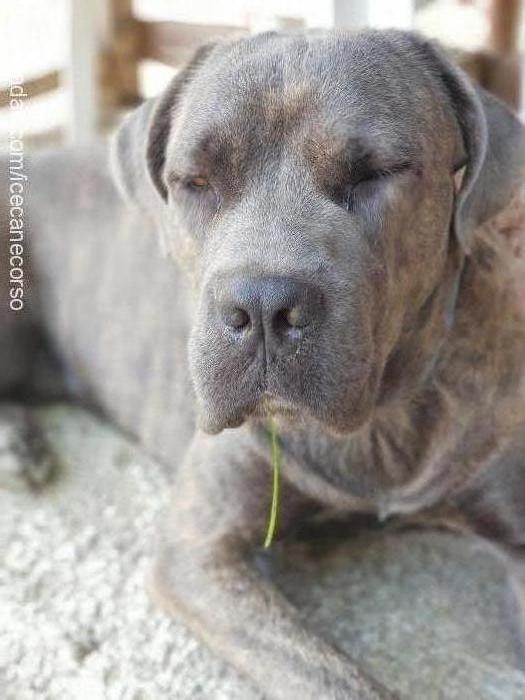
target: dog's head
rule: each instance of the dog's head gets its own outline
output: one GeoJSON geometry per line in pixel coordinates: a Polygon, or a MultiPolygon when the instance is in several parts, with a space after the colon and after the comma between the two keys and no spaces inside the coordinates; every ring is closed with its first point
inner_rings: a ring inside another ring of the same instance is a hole
{"type": "Polygon", "coordinates": [[[517,120],[496,100],[476,90],[435,46],[416,36],[397,32],[367,32],[358,34],[265,35],[203,47],[158,99],[146,103],[123,124],[115,140],[114,159],[121,189],[155,218],[174,258],[190,250],[196,289],[195,319],[188,352],[203,426],[208,432],[236,426],[251,415],[270,410],[308,416],[340,434],[352,431],[368,419],[374,407],[423,380],[452,321],[460,268],[475,227],[504,204],[523,156],[523,135],[517,120]]]}

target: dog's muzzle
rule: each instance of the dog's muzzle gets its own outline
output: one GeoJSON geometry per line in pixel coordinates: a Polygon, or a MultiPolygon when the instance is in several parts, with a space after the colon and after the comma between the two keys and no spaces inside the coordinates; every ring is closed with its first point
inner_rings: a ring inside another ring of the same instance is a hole
{"type": "Polygon", "coordinates": [[[309,386],[309,379],[326,322],[324,295],[319,286],[304,277],[254,275],[247,273],[217,277],[206,286],[201,302],[200,313],[190,341],[190,365],[200,407],[200,424],[207,432],[217,432],[225,428],[239,426],[249,415],[271,412],[281,403],[299,408],[305,404],[304,396],[309,386]]]}
{"type": "Polygon", "coordinates": [[[323,311],[323,297],[321,291],[312,283],[288,277],[237,277],[222,282],[219,289],[214,293],[215,312],[215,322],[223,333],[239,348],[243,348],[248,353],[254,353],[267,365],[278,357],[281,359],[296,354],[304,337],[320,325],[323,311]]]}

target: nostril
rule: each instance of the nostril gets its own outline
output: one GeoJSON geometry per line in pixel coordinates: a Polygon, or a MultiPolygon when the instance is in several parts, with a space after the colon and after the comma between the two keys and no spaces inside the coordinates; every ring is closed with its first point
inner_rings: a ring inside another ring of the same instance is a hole
{"type": "Polygon", "coordinates": [[[299,304],[291,308],[282,309],[277,312],[274,317],[274,329],[277,330],[286,331],[285,332],[294,330],[299,331],[306,327],[309,322],[306,314],[304,310],[299,304]]]}
{"type": "Polygon", "coordinates": [[[223,317],[224,323],[231,328],[235,330],[242,330],[249,326],[250,322],[250,316],[244,309],[237,307],[233,307],[223,311],[223,317]]]}
{"type": "Polygon", "coordinates": [[[290,347],[289,343],[297,343],[308,335],[317,333],[323,320],[323,296],[321,290],[316,286],[299,279],[283,277],[259,277],[251,276],[218,279],[212,289],[214,298],[213,310],[215,318],[222,330],[227,332],[234,342],[251,339],[244,347],[251,350],[258,344],[264,343],[268,348],[272,344],[276,347],[281,343],[290,347]]]}
{"type": "Polygon", "coordinates": [[[298,304],[290,309],[285,311],[285,319],[289,326],[300,329],[308,325],[308,320],[307,316],[303,307],[298,304]]]}

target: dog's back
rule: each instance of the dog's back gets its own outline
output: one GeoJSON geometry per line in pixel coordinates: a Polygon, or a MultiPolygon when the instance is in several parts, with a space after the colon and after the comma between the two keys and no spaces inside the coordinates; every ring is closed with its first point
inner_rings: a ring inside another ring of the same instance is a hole
{"type": "MultiPolygon", "coordinates": [[[[41,327],[63,367],[69,390],[79,398],[96,402],[124,428],[139,438],[153,453],[165,458],[180,454],[193,430],[193,420],[188,399],[189,385],[185,376],[185,350],[187,330],[179,269],[161,256],[151,222],[134,212],[126,212],[109,174],[106,149],[100,146],[83,152],[58,149],[35,154],[26,164],[23,246],[24,308],[16,312],[3,303],[2,336],[2,380],[12,386],[22,383],[30,374],[41,327]],[[187,410],[178,409],[182,401],[187,410]]],[[[10,279],[5,273],[1,280],[3,298],[8,299],[10,279]]],[[[9,201],[5,192],[1,203],[9,201]]],[[[9,225],[3,227],[9,237],[9,225]]]]}

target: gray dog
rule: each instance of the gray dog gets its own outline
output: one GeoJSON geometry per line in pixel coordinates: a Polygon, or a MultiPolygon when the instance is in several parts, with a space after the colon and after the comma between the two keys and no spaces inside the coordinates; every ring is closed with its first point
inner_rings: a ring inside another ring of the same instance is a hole
{"type": "MultiPolygon", "coordinates": [[[[158,599],[226,659],[253,678],[269,698],[312,700],[392,697],[331,644],[306,630],[292,606],[259,574],[249,555],[261,542],[266,527],[271,473],[268,416],[277,422],[282,458],[282,482],[278,534],[282,538],[303,520],[327,510],[413,516],[469,532],[493,545],[510,566],[517,592],[525,588],[525,298],[518,250],[525,237],[523,197],[520,191],[525,155],[524,128],[498,100],[475,88],[435,45],[407,32],[270,34],[202,47],[161,96],[142,105],[122,125],[114,142],[113,163],[119,187],[131,207],[123,205],[106,173],[104,154],[48,153],[33,161],[27,225],[31,233],[24,312],[2,311],[1,380],[5,396],[28,392],[43,332],[60,359],[71,394],[97,404],[161,459],[176,467],[172,509],[162,535],[155,575],[158,599]]],[[[3,275],[0,292],[9,299],[9,280],[3,275]]]]}

